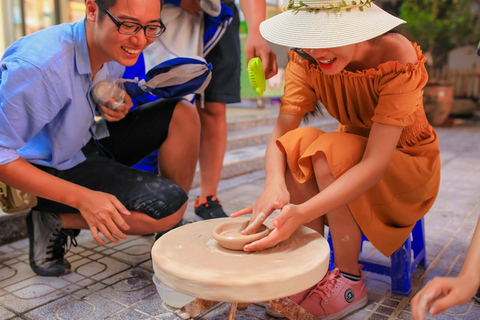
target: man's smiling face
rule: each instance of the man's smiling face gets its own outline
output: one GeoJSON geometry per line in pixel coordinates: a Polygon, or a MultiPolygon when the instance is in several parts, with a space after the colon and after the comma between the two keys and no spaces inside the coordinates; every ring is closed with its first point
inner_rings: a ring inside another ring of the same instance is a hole
{"type": "MultiPolygon", "coordinates": [[[[128,35],[118,32],[118,28],[112,18],[105,14],[101,21],[95,21],[95,42],[104,61],[115,61],[125,66],[130,66],[135,64],[141,52],[157,38],[153,37],[147,37],[142,29],[133,35],[128,35]]],[[[160,0],[118,0],[116,4],[108,9],[112,16],[120,22],[132,22],[144,25],[160,25],[160,11],[161,7],[160,0]]],[[[97,4],[97,10],[105,10],[97,4]]]]}

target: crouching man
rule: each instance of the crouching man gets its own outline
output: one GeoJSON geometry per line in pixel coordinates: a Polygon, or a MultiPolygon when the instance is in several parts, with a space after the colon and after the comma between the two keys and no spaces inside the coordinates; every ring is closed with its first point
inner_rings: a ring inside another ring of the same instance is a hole
{"type": "Polygon", "coordinates": [[[117,242],[131,234],[148,234],[169,229],[180,221],[185,210],[188,191],[191,185],[198,155],[200,125],[196,111],[190,103],[182,100],[161,100],[146,104],[130,112],[132,101],[126,94],[124,105],[114,109],[102,104],[96,105],[90,97],[91,88],[98,82],[108,78],[121,78],[127,66],[133,65],[142,51],[164,32],[165,28],[161,20],[161,0],[86,0],[86,18],[76,23],[58,25],[19,39],[7,49],[0,63],[0,180],[12,186],[39,196],[38,205],[27,215],[27,224],[30,241],[30,265],[36,274],[44,276],[59,276],[69,271],[71,265],[64,257],[68,238],[73,239],[81,229],[90,229],[93,237],[100,245],[105,243],[100,234],[110,241],[117,242]],[[160,176],[129,167],[154,150],[158,150],[160,176]]]}

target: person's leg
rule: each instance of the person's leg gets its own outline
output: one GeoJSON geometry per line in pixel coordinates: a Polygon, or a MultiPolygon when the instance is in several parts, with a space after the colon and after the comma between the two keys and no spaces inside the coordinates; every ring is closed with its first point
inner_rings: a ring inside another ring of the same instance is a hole
{"type": "MultiPolygon", "coordinates": [[[[303,183],[299,183],[294,177],[288,166],[285,174],[286,182],[288,190],[290,193],[290,202],[293,204],[300,204],[310,199],[319,193],[318,187],[315,180],[311,179],[303,183]]],[[[305,225],[305,226],[310,228],[318,232],[324,237],[324,216],[318,218],[305,225]]],[[[293,301],[298,304],[299,304],[307,297],[310,292],[316,285],[307,289],[289,297],[293,301]]],[[[277,314],[269,309],[269,314],[275,316],[280,316],[277,314]]]]}
{"type": "MultiPolygon", "coordinates": [[[[300,304],[305,309],[314,315],[321,318],[339,319],[356,310],[366,305],[368,301],[365,283],[362,277],[358,263],[361,243],[362,233],[351,213],[348,206],[344,205],[327,213],[328,224],[331,232],[334,250],[336,268],[328,272],[325,276],[300,304]]],[[[318,151],[312,158],[312,162],[317,185],[320,192],[332,184],[335,180],[324,153],[318,151]]]]}
{"type": "MultiPolygon", "coordinates": [[[[286,175],[286,180],[287,188],[290,193],[290,202],[293,204],[300,204],[310,199],[319,193],[318,187],[314,179],[309,180],[304,183],[300,183],[296,180],[292,174],[290,169],[287,166],[286,175]]],[[[306,226],[318,232],[323,236],[324,234],[324,218],[323,217],[316,219],[305,225],[306,226]]]]}
{"type": "MultiPolygon", "coordinates": [[[[362,236],[361,230],[352,215],[347,205],[344,205],[327,213],[327,217],[333,244],[335,257],[335,265],[343,272],[359,276],[360,272],[358,268],[358,261],[360,252],[362,236]]],[[[329,166],[326,158],[324,152],[317,152],[312,158],[315,175],[315,179],[320,192],[326,188],[335,181],[334,177],[329,166]]]]}
{"type": "MultiPolygon", "coordinates": [[[[182,187],[187,194],[191,187],[195,172],[199,149],[200,125],[199,118],[194,106],[185,101],[181,101],[176,107],[171,120],[168,136],[158,151],[158,157],[159,171],[162,176],[174,182],[182,187]]],[[[185,210],[186,206],[180,210],[185,210]]]]}
{"type": "Polygon", "coordinates": [[[204,106],[201,105],[201,101],[197,101],[197,108],[201,122],[201,137],[199,161],[200,165],[200,193],[195,205],[195,212],[198,218],[205,219],[227,217],[216,195],[221,175],[227,140],[226,103],[240,102],[240,51],[239,28],[239,14],[234,2],[224,4],[231,8],[234,16],[232,22],[229,26],[220,40],[207,55],[205,59],[212,64],[213,68],[211,81],[205,91],[204,96],[204,106]]]}
{"type": "MultiPolygon", "coordinates": [[[[161,100],[144,105],[131,112],[124,120],[109,124],[110,137],[102,140],[101,144],[113,154],[114,159],[126,165],[130,166],[136,163],[146,155],[158,149],[158,162],[160,175],[180,186],[188,195],[194,176],[196,163],[198,159],[200,128],[199,118],[194,106],[189,101],[172,99],[173,100],[161,100]]],[[[185,204],[176,215],[183,215],[186,208],[185,204]]]]}
{"type": "Polygon", "coordinates": [[[199,196],[200,202],[205,202],[208,195],[216,195],[218,186],[220,181],[227,141],[226,103],[216,102],[206,102],[203,108],[197,104],[197,110],[200,117],[201,125],[201,133],[199,161],[201,175],[200,188],[200,194],[199,196]]]}
{"type": "MultiPolygon", "coordinates": [[[[310,179],[304,183],[300,183],[296,180],[288,166],[287,167],[285,178],[287,187],[290,194],[290,203],[295,204],[300,204],[310,199],[319,193],[319,190],[315,179],[310,179]]],[[[306,226],[318,232],[323,236],[324,234],[324,216],[316,219],[305,225],[306,226]]],[[[288,297],[289,299],[298,304],[302,302],[316,286],[316,285],[288,297]]],[[[266,312],[273,317],[283,318],[284,316],[280,313],[272,309],[267,307],[266,312]]]]}
{"type": "MultiPolygon", "coordinates": [[[[131,216],[122,216],[130,227],[127,234],[148,234],[169,229],[179,222],[183,214],[183,209],[188,198],[184,190],[178,185],[163,177],[159,177],[154,174],[133,168],[107,158],[96,155],[89,155],[86,160],[75,167],[67,170],[61,171],[50,168],[45,168],[46,171],[60,178],[93,190],[113,195],[131,212],[131,216]]],[[[44,212],[52,212],[59,216],[63,229],[89,229],[88,225],[76,208],[71,207],[45,199],[39,198],[38,204],[35,209],[44,212]]]]}

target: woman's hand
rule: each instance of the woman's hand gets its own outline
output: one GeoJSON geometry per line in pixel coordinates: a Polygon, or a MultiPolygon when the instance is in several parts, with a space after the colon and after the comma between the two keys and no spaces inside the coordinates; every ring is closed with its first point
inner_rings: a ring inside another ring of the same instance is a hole
{"type": "Polygon", "coordinates": [[[308,222],[301,213],[297,205],[289,204],[284,206],[280,213],[272,221],[274,228],[267,237],[261,239],[246,245],[243,250],[249,252],[254,251],[259,251],[273,247],[279,243],[286,240],[301,226],[308,222]]]}
{"type": "Polygon", "coordinates": [[[242,234],[246,235],[255,233],[265,220],[274,210],[281,209],[290,201],[290,194],[286,188],[281,188],[277,186],[271,188],[267,187],[261,195],[256,201],[254,205],[240,210],[230,215],[234,218],[243,215],[248,214],[252,214],[249,224],[246,229],[242,231],[242,234]]]}
{"type": "MultiPolygon", "coordinates": [[[[102,104],[98,104],[103,111],[104,117],[107,121],[113,122],[118,121],[122,119],[126,116],[133,105],[133,103],[131,99],[128,94],[125,94],[124,103],[124,104],[114,109],[112,109],[102,104]]],[[[109,104],[113,104],[117,102],[112,98],[109,100],[109,104]]]]}
{"type": "Polygon", "coordinates": [[[429,314],[433,316],[443,312],[453,306],[467,303],[471,299],[478,289],[476,282],[471,280],[471,276],[464,275],[464,276],[459,275],[458,277],[438,277],[428,282],[424,288],[417,293],[411,302],[412,315],[414,320],[425,320],[425,313],[428,309],[429,314]]]}
{"type": "Polygon", "coordinates": [[[99,237],[99,231],[109,240],[116,243],[119,242],[118,238],[126,239],[127,235],[121,230],[129,230],[130,226],[125,221],[122,216],[131,214],[115,196],[101,192],[89,190],[89,193],[85,196],[77,207],[81,214],[87,223],[94,239],[96,241],[100,244],[104,245],[105,241],[99,237]]]}

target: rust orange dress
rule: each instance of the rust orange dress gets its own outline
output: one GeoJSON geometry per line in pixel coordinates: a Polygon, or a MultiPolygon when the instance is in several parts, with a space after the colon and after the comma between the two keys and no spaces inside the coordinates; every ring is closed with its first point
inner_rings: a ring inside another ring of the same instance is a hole
{"type": "Polygon", "coordinates": [[[348,203],[348,207],[362,231],[373,245],[386,256],[390,256],[407,238],[416,222],[426,214],[433,204],[439,189],[440,179],[440,160],[437,135],[426,119],[423,104],[423,90],[428,78],[424,63],[426,59],[417,45],[413,44],[418,57],[418,63],[403,65],[395,60],[380,64],[377,68],[354,72],[344,70],[337,75],[325,75],[318,66],[302,58],[295,52],[289,51],[290,60],[286,70],[286,86],[279,113],[299,115],[314,111],[317,100],[323,104],[330,115],[337,119],[340,124],[336,132],[324,132],[315,128],[303,127],[290,131],[277,140],[278,147],[285,153],[288,165],[297,181],[302,183],[312,178],[314,174],[310,158],[318,152],[324,152],[335,179],[361,161],[372,124],[376,122],[404,127],[396,149],[382,179],[372,188],[356,199],[348,203]]]}

